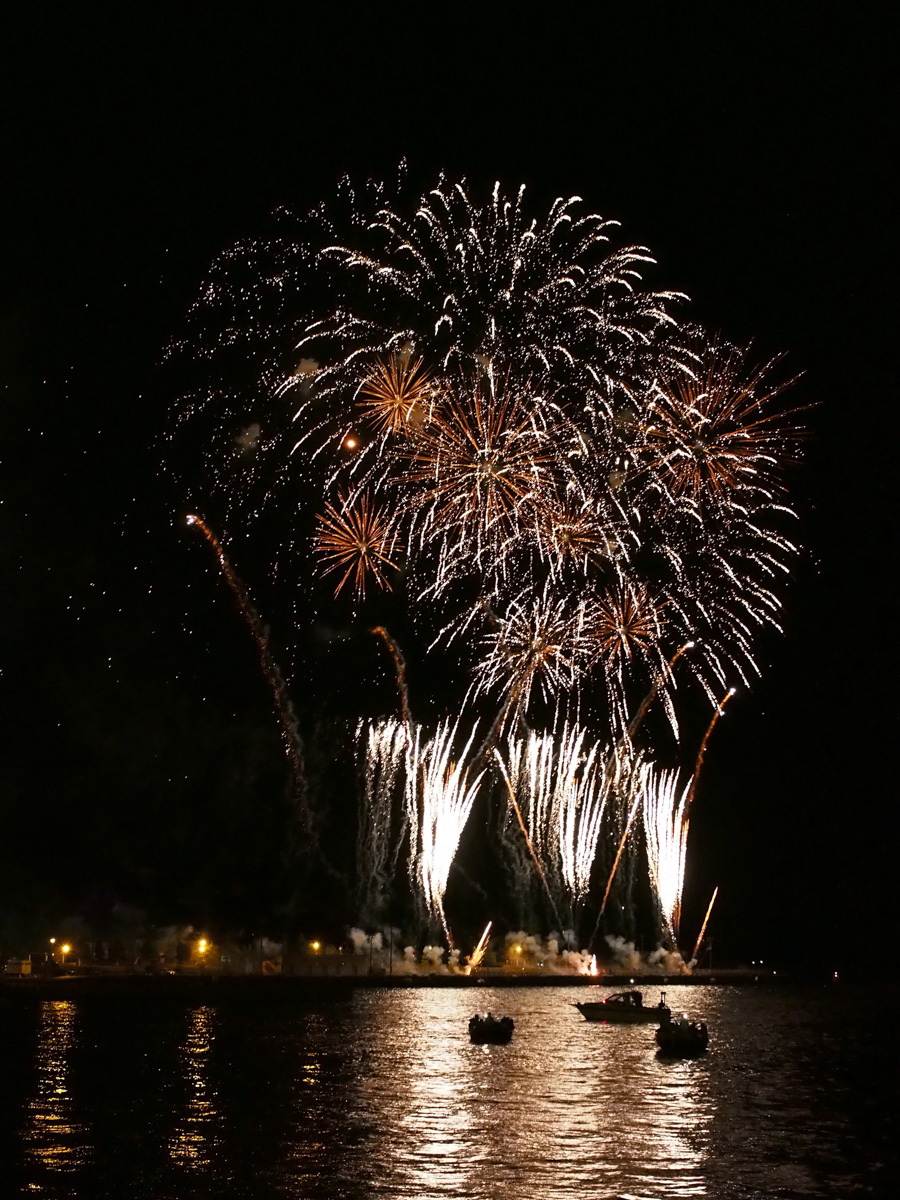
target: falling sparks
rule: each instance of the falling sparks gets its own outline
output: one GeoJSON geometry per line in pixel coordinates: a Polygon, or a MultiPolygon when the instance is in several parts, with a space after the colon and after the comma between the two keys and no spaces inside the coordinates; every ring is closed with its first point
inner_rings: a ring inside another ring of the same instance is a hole
{"type": "Polygon", "coordinates": [[[645,775],[643,786],[643,819],[646,838],[650,871],[666,927],[673,942],[677,943],[686,858],[688,827],[686,812],[690,798],[692,779],[681,787],[679,771],[655,771],[651,768],[645,775]]]}
{"type": "Polygon", "coordinates": [[[453,943],[443,904],[450,869],[484,771],[469,777],[469,766],[466,762],[476,731],[472,731],[459,759],[452,758],[458,723],[452,725],[448,720],[441,723],[434,737],[426,740],[421,737],[421,730],[416,731],[407,764],[407,804],[413,833],[411,843],[414,849],[410,867],[421,888],[427,910],[433,918],[439,919],[451,947],[453,943]]]}

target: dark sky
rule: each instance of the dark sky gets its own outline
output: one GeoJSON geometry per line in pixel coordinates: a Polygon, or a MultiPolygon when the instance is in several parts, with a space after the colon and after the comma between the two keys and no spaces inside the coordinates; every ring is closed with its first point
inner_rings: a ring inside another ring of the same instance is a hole
{"type": "Polygon", "coordinates": [[[159,472],[160,436],[170,402],[159,362],[216,252],[261,229],[277,204],[301,211],[332,193],[340,175],[391,174],[402,155],[426,182],[442,167],[482,185],[527,183],[536,213],[556,196],[577,193],[657,255],[653,284],[687,291],[694,318],[768,354],[785,349],[804,378],[797,397],[812,405],[806,467],[793,480],[805,547],[786,599],[785,636],[765,642],[763,681],[734,700],[710,750],[694,813],[686,904],[694,929],[717,882],[716,938],[726,956],[840,964],[890,958],[897,945],[893,882],[897,843],[895,652],[896,254],[896,38],[876,6],[835,4],[729,12],[727,6],[529,7],[458,4],[423,20],[424,6],[290,7],[290,14],[206,5],[120,9],[8,6],[0,26],[3,162],[0,320],[3,420],[0,550],[3,575],[0,669],[4,881],[0,895],[6,929],[51,922],[67,911],[92,919],[128,902],[160,919],[205,919],[260,926],[282,902],[285,829],[277,733],[249,639],[207,550],[179,524],[181,499],[159,472]]]}

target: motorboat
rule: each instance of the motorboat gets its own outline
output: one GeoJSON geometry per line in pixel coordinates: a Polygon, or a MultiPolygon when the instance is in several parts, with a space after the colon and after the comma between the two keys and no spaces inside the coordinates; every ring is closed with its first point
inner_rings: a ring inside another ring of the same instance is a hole
{"type": "Polygon", "coordinates": [[[476,1044],[505,1044],[510,1041],[514,1030],[514,1022],[512,1018],[507,1016],[498,1018],[489,1013],[481,1015],[473,1015],[469,1022],[469,1033],[471,1041],[476,1044]]]}
{"type": "Polygon", "coordinates": [[[707,1026],[702,1022],[689,1021],[685,1018],[667,1022],[656,1030],[656,1040],[661,1055],[672,1057],[694,1057],[706,1051],[709,1040],[707,1026]]]}
{"type": "Polygon", "coordinates": [[[642,1023],[654,1023],[665,1025],[670,1021],[671,1011],[665,1003],[665,992],[661,993],[659,1003],[655,1006],[644,1006],[642,993],[636,989],[614,994],[601,1001],[575,1003],[585,1020],[595,1022],[629,1024],[642,1023]]]}

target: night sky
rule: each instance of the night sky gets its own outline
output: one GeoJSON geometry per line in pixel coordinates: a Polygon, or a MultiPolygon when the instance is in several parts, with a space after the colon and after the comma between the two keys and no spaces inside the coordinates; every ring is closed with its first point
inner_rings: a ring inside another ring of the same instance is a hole
{"type": "MultiPolygon", "coordinates": [[[[793,397],[810,408],[805,466],[791,476],[804,548],[785,598],[784,635],[762,642],[763,680],[733,700],[710,748],[692,816],[685,925],[696,930],[713,885],[721,888],[713,925],[717,957],[836,969],[892,961],[896,948],[896,649],[897,245],[895,40],[876,6],[833,4],[737,14],[703,6],[633,6],[627,16],[600,5],[538,9],[466,4],[435,9],[385,5],[245,16],[205,4],[182,11],[22,6],[2,18],[2,290],[0,305],[3,422],[0,551],[2,555],[0,932],[9,945],[73,914],[100,927],[128,907],[159,923],[184,921],[258,932],[356,920],[328,890],[347,862],[298,879],[277,728],[251,640],[207,546],[182,524],[188,498],[160,468],[172,383],[160,363],[216,253],[260,231],[278,204],[300,212],[333,193],[341,174],[391,176],[404,155],[414,177],[430,183],[442,168],[482,189],[526,183],[535,214],[560,195],[578,194],[657,256],[650,284],[688,292],[691,318],[806,372],[793,397]]],[[[274,645],[292,636],[268,612],[274,645]]],[[[333,685],[353,709],[350,676],[333,685]]]]}

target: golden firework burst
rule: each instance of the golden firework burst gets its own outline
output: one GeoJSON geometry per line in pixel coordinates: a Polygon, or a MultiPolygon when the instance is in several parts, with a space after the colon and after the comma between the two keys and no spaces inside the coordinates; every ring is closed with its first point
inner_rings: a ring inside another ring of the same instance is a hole
{"type": "Polygon", "coordinates": [[[615,558],[618,552],[618,543],[614,530],[600,519],[594,507],[584,500],[569,493],[561,499],[553,497],[540,509],[538,530],[542,545],[549,558],[559,565],[568,560],[579,566],[585,566],[591,556],[615,558]]]}
{"type": "Polygon", "coordinates": [[[740,488],[777,488],[778,467],[796,458],[796,446],[802,435],[801,427],[790,419],[800,410],[773,410],[770,403],[796,379],[774,384],[767,382],[779,358],[760,367],[746,370],[746,352],[721,342],[700,348],[692,373],[671,370],[663,373],[655,388],[653,399],[642,421],[639,438],[639,457],[645,470],[657,477],[672,496],[685,495],[696,502],[705,498],[728,501],[740,488]]]}
{"type": "Polygon", "coordinates": [[[588,636],[598,654],[603,660],[608,670],[619,670],[635,656],[648,654],[658,643],[663,625],[658,609],[645,585],[623,583],[607,590],[596,603],[587,625],[588,636]]]}
{"type": "Polygon", "coordinates": [[[423,370],[421,358],[411,363],[408,355],[401,354],[384,361],[379,360],[360,388],[360,403],[367,417],[380,431],[395,434],[405,429],[411,424],[418,425],[432,392],[431,376],[423,370]]]}
{"type": "Polygon", "coordinates": [[[511,704],[519,700],[525,710],[536,684],[544,697],[551,697],[574,686],[580,672],[585,646],[583,638],[584,606],[579,604],[573,609],[562,599],[554,596],[546,587],[542,594],[524,595],[514,601],[503,618],[494,618],[496,627],[485,637],[484,646],[485,652],[476,670],[477,689],[488,691],[500,691],[511,704]]]}
{"type": "Polygon", "coordinates": [[[400,453],[408,462],[405,480],[415,485],[410,494],[415,508],[429,510],[433,524],[463,541],[472,535],[474,551],[477,555],[486,542],[504,537],[521,522],[523,507],[540,510],[554,490],[557,451],[549,428],[552,408],[543,397],[527,388],[504,388],[496,391],[492,383],[477,382],[445,387],[440,400],[431,411],[431,420],[400,453]]]}
{"type": "Polygon", "coordinates": [[[357,596],[360,600],[364,595],[367,574],[371,574],[380,588],[390,590],[390,586],[381,568],[396,566],[387,555],[387,540],[389,521],[365,493],[351,502],[339,497],[340,509],[326,503],[324,514],[317,515],[318,527],[315,540],[315,552],[321,559],[320,569],[323,575],[336,571],[345,570],[335,590],[337,596],[352,573],[357,596]]]}

